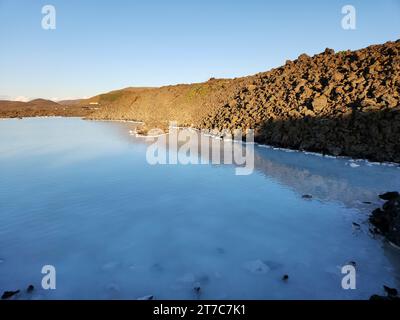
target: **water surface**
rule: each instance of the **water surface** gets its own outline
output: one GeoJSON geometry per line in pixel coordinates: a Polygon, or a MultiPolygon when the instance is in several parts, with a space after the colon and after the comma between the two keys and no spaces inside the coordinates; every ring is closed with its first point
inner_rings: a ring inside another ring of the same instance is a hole
{"type": "Polygon", "coordinates": [[[250,176],[236,176],[234,167],[229,165],[148,165],[145,155],[147,146],[145,140],[129,136],[130,124],[86,121],[74,118],[0,120],[0,291],[22,289],[33,283],[36,289],[34,294],[21,293],[20,299],[134,299],[147,295],[161,299],[365,299],[375,293],[382,293],[382,284],[399,287],[399,252],[380,239],[374,239],[368,232],[368,212],[382,204],[376,195],[382,192],[400,189],[400,171],[398,167],[377,165],[345,159],[335,159],[297,152],[288,152],[257,146],[255,152],[256,171],[250,176]],[[341,286],[341,267],[350,261],[357,262],[357,290],[343,290],[341,286]],[[42,265],[55,265],[57,273],[57,290],[41,290],[42,265]],[[202,289],[199,296],[192,288],[199,285],[202,289]],[[288,283],[280,280],[285,273],[290,277],[288,283]],[[302,199],[303,194],[311,194],[313,199],[302,199]],[[352,222],[360,223],[361,229],[353,228],[352,222]]]}

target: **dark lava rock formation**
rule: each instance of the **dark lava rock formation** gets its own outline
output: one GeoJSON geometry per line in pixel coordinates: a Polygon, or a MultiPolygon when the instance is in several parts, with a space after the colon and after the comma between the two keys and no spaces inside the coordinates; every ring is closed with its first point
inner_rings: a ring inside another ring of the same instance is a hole
{"type": "Polygon", "coordinates": [[[263,143],[284,147],[314,151],[335,155],[343,155],[380,161],[400,162],[400,40],[379,45],[371,46],[361,50],[334,53],[330,48],[312,58],[304,54],[294,61],[289,61],[282,67],[254,76],[250,84],[242,88],[232,100],[202,121],[202,127],[222,129],[226,128],[231,129],[238,127],[256,129],[256,140],[263,143]]]}
{"type": "Polygon", "coordinates": [[[170,121],[177,121],[178,125],[221,131],[225,129],[255,129],[256,141],[276,146],[319,152],[334,155],[342,155],[379,161],[400,162],[400,40],[379,45],[375,45],[356,51],[345,51],[336,53],[331,49],[327,49],[323,52],[312,57],[302,53],[296,61],[287,61],[284,66],[252,76],[234,79],[211,79],[204,83],[170,86],[158,88],[129,88],[94,97],[81,103],[99,103],[100,108],[89,116],[95,119],[120,119],[145,121],[147,130],[154,127],[165,129],[170,121]]]}
{"type": "Polygon", "coordinates": [[[389,192],[379,196],[380,198],[386,200],[385,204],[380,208],[374,210],[371,215],[369,219],[372,224],[376,227],[377,231],[384,235],[389,241],[398,246],[400,246],[400,194],[397,192],[389,192]]]}

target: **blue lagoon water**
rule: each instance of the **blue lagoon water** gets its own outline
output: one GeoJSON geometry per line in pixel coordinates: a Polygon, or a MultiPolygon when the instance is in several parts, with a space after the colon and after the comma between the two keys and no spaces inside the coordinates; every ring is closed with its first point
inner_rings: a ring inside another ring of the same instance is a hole
{"type": "Polygon", "coordinates": [[[386,166],[274,149],[255,146],[255,172],[248,176],[236,176],[233,165],[149,165],[146,160],[147,143],[142,139],[128,135],[131,124],[87,121],[75,118],[20,119],[0,120],[0,291],[22,289],[17,299],[134,299],[152,294],[157,299],[366,299],[374,293],[382,294],[382,284],[399,288],[400,276],[400,252],[380,238],[375,238],[369,233],[368,214],[383,203],[376,197],[378,193],[400,189],[400,169],[395,166],[386,166]],[[344,290],[341,286],[342,277],[341,267],[351,261],[356,262],[357,290],[344,290]],[[43,265],[53,265],[56,269],[56,290],[41,289],[43,265]],[[23,291],[31,283],[36,290],[30,294],[23,291]],[[200,295],[193,290],[194,286],[201,286],[200,295]],[[302,199],[303,194],[311,194],[313,199],[302,199]],[[284,274],[290,275],[287,282],[281,281],[284,274]],[[362,228],[354,228],[352,222],[360,224],[362,228]]]}

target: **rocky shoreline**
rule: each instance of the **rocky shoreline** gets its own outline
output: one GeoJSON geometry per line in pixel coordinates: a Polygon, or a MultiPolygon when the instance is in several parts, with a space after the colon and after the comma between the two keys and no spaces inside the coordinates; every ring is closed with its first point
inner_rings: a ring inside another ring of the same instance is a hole
{"type": "Polygon", "coordinates": [[[178,126],[212,130],[218,133],[225,129],[255,129],[255,142],[273,146],[374,161],[400,163],[400,40],[379,45],[373,45],[360,50],[335,52],[331,48],[312,57],[302,53],[295,61],[287,61],[284,66],[251,76],[232,79],[211,79],[205,83],[185,84],[155,88],[128,88],[99,95],[88,99],[60,104],[41,99],[26,103],[0,101],[0,117],[27,117],[43,115],[79,116],[94,120],[124,120],[141,121],[146,123],[140,130],[142,134],[153,128],[167,130],[169,121],[176,121],[178,126]]]}
{"type": "Polygon", "coordinates": [[[252,76],[235,79],[211,79],[205,83],[146,89],[127,89],[91,98],[87,102],[98,103],[103,107],[89,115],[91,119],[113,119],[140,120],[146,122],[142,133],[152,128],[166,129],[170,120],[175,121],[181,126],[212,130],[216,132],[238,129],[255,129],[255,140],[260,143],[280,147],[308,151],[337,156],[347,156],[381,162],[393,162],[400,163],[400,40],[355,51],[345,51],[336,53],[331,49],[327,49],[323,52],[312,57],[302,53],[296,61],[287,61],[284,66],[252,76]]]}
{"type": "Polygon", "coordinates": [[[331,48],[311,58],[304,54],[294,61],[288,61],[284,66],[256,76],[250,85],[241,89],[234,99],[204,120],[202,126],[209,128],[228,129],[236,127],[256,128],[256,141],[277,146],[324,153],[332,155],[342,155],[379,161],[400,162],[400,41],[369,47],[361,50],[335,53],[331,48]]]}
{"type": "Polygon", "coordinates": [[[373,231],[375,233],[382,234],[389,242],[395,246],[400,249],[400,194],[397,192],[388,192],[379,196],[381,199],[387,201],[383,204],[382,208],[378,208],[373,211],[369,219],[370,223],[375,227],[373,231]]]}

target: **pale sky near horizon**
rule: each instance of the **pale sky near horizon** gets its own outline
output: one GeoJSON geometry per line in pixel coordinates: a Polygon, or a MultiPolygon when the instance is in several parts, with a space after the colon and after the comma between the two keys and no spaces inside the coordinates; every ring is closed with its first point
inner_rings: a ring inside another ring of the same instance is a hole
{"type": "Polygon", "coordinates": [[[400,0],[367,1],[363,0],[298,1],[282,0],[277,1],[257,0],[207,0],[195,1],[185,0],[114,1],[76,0],[0,0],[0,99],[26,100],[40,97],[52,99],[70,99],[90,96],[130,86],[159,86],[168,84],[201,82],[213,77],[235,77],[249,75],[280,66],[288,59],[294,59],[301,53],[312,55],[322,51],[327,47],[339,50],[354,49],[400,39],[400,0]],[[352,4],[356,9],[356,30],[344,30],[341,25],[343,5],[352,4]],[[42,7],[49,4],[56,8],[56,30],[42,30],[42,7]]]}

